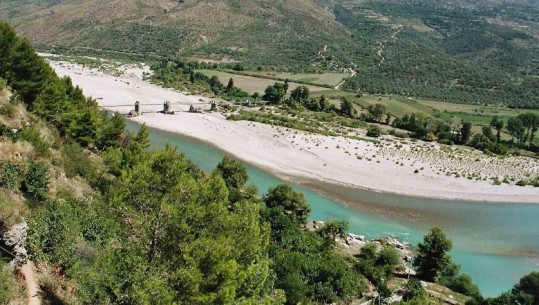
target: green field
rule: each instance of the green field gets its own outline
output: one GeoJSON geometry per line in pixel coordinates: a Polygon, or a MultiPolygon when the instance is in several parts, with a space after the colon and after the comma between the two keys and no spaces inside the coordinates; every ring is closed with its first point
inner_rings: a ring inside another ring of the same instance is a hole
{"type": "MultiPolygon", "coordinates": [[[[221,82],[226,85],[231,77],[234,81],[234,85],[239,88],[250,94],[257,92],[262,95],[267,87],[274,84],[276,80],[269,79],[250,76],[242,75],[219,71],[213,70],[197,70],[200,72],[210,77],[217,76],[221,82]]],[[[323,87],[311,85],[306,85],[314,96],[324,94],[330,95],[340,91],[323,87]]],[[[303,84],[294,83],[294,82],[290,82],[289,92],[290,91],[303,84]]]]}
{"type": "MultiPolygon", "coordinates": [[[[529,112],[539,114],[539,109],[516,109],[444,102],[438,102],[430,100],[419,100],[394,96],[383,96],[365,95],[358,98],[355,93],[312,85],[305,85],[310,89],[312,98],[324,95],[329,98],[331,103],[338,107],[341,97],[347,97],[364,109],[371,105],[380,103],[386,106],[388,113],[395,117],[399,117],[413,113],[435,118],[453,126],[458,126],[463,121],[472,122],[474,133],[480,133],[483,126],[488,126],[493,116],[497,116],[506,122],[510,118],[522,113],[529,112]]],[[[265,77],[290,78],[294,73],[280,72],[268,75],[269,72],[258,72],[262,77],[251,76],[212,70],[198,70],[208,76],[216,75],[223,84],[227,84],[231,77],[234,81],[235,86],[251,94],[258,92],[262,95],[267,86],[274,84],[277,81],[265,77]]],[[[320,75],[319,80],[330,81],[333,76],[333,82],[337,80],[337,73],[325,73],[321,74],[295,74],[295,80],[306,81],[306,78],[320,75]]],[[[302,84],[291,82],[290,81],[290,91],[302,84]]],[[[510,139],[509,134],[502,134],[503,138],[510,139]]]]}
{"type": "Polygon", "coordinates": [[[288,72],[266,71],[245,71],[246,74],[258,75],[265,78],[289,79],[295,81],[303,83],[309,83],[323,85],[336,86],[343,81],[343,79],[350,75],[347,73],[333,73],[329,72],[323,73],[292,73],[288,72]]]}

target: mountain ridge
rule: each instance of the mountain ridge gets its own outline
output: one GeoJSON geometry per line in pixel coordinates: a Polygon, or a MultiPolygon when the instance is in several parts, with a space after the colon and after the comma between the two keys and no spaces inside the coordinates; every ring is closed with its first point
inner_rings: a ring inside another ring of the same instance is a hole
{"type": "Polygon", "coordinates": [[[356,70],[358,74],[346,80],[343,89],[373,94],[390,94],[439,100],[519,107],[539,107],[539,11],[538,0],[501,1],[497,0],[478,1],[457,0],[441,3],[422,0],[383,0],[379,1],[325,0],[271,1],[267,0],[245,1],[190,0],[180,1],[116,0],[62,1],[8,0],[0,4],[0,19],[6,19],[15,25],[20,33],[28,37],[43,50],[55,50],[62,53],[80,49],[163,56],[177,56],[239,62],[248,69],[276,69],[294,71],[356,70]]]}

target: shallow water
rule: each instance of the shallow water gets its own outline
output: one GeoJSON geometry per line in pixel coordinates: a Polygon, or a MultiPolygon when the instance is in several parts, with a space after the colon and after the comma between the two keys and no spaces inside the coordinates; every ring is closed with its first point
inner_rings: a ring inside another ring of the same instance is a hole
{"type": "MultiPolygon", "coordinates": [[[[453,260],[462,266],[462,270],[471,276],[478,285],[485,296],[494,296],[512,287],[522,275],[539,270],[539,205],[481,203],[420,198],[348,188],[324,183],[306,181],[302,185],[291,183],[294,188],[304,193],[312,207],[311,220],[346,219],[350,224],[350,231],[371,238],[392,235],[409,242],[417,243],[431,226],[441,226],[453,241],[454,248],[452,252],[453,260]]],[[[168,143],[176,147],[203,170],[211,172],[226,153],[208,144],[176,134],[149,128],[151,143],[156,147],[161,147],[168,143]]],[[[246,165],[250,178],[249,183],[256,185],[262,195],[271,187],[284,181],[271,174],[254,167],[246,165]]],[[[128,130],[137,131],[140,125],[127,121],[128,130]]]]}

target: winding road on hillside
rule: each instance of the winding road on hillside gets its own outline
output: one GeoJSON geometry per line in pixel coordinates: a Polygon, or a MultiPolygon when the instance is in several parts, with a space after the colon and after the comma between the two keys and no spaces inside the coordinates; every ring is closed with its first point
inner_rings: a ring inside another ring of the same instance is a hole
{"type": "MultiPolygon", "coordinates": [[[[351,68],[347,69],[346,70],[350,72],[350,76],[348,77],[354,77],[357,73],[357,71],[356,71],[351,68]]],[[[344,78],[339,84],[334,87],[334,89],[339,90],[340,90],[340,88],[346,81],[344,78]]]]}
{"type": "MultiPolygon", "coordinates": [[[[377,53],[377,54],[381,59],[379,66],[385,61],[385,58],[383,54],[385,47],[384,43],[388,42],[385,40],[382,42],[378,42],[380,46],[380,48],[377,53]]],[[[396,39],[396,37],[400,32],[403,28],[403,25],[398,25],[395,32],[392,34],[390,38],[394,40],[396,39]]]]}

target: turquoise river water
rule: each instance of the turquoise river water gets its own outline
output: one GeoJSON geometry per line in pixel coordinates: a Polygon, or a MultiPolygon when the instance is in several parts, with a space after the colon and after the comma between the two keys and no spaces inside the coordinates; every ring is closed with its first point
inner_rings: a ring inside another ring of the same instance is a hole
{"type": "MultiPolygon", "coordinates": [[[[453,241],[454,245],[452,255],[454,262],[462,266],[461,270],[471,276],[478,285],[485,296],[495,296],[511,288],[520,277],[532,271],[539,271],[539,205],[523,204],[502,204],[455,201],[413,197],[355,189],[318,182],[306,181],[300,184],[291,183],[295,189],[304,193],[312,207],[311,220],[344,219],[349,222],[351,232],[371,238],[392,235],[416,245],[431,226],[441,226],[453,241]]],[[[162,147],[167,143],[175,146],[203,170],[211,172],[226,153],[217,148],[203,142],[176,134],[150,128],[150,136],[153,147],[162,147]]],[[[250,179],[249,183],[256,185],[262,195],[271,187],[285,181],[272,174],[246,164],[250,179]]],[[[136,123],[128,122],[128,129],[135,132],[140,127],[136,123]]]]}

